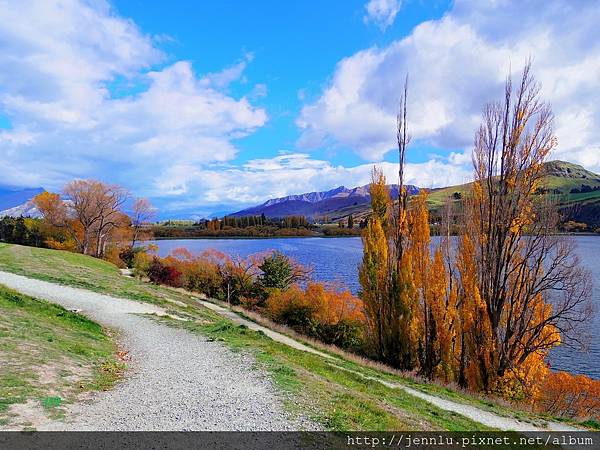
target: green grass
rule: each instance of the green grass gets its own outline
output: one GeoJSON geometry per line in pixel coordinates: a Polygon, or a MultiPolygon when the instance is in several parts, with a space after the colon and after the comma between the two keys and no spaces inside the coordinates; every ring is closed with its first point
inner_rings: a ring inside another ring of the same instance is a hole
{"type": "Polygon", "coordinates": [[[97,292],[135,300],[163,305],[170,299],[181,301],[188,301],[190,296],[131,278],[121,276],[118,268],[114,265],[105,261],[75,253],[48,249],[0,243],[0,270],[23,275],[45,281],[86,289],[97,292]]]}
{"type": "Polygon", "coordinates": [[[96,323],[78,314],[69,311],[59,306],[23,295],[0,285],[0,336],[2,343],[0,350],[0,424],[25,425],[11,409],[14,404],[27,404],[43,414],[55,418],[61,415],[64,405],[74,400],[78,394],[85,390],[110,388],[118,378],[120,372],[107,373],[105,367],[119,365],[115,359],[116,347],[112,338],[96,323]]]}
{"type": "Polygon", "coordinates": [[[559,199],[562,204],[581,203],[600,199],[600,190],[596,191],[572,194],[571,193],[559,196],[559,199]]]}
{"type": "Polygon", "coordinates": [[[582,423],[582,425],[586,426],[591,429],[600,431],[600,420],[590,419],[582,423]]]}

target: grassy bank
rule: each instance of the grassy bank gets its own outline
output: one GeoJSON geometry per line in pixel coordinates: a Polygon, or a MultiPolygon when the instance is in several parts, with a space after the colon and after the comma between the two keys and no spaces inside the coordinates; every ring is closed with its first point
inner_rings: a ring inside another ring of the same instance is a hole
{"type": "Polygon", "coordinates": [[[188,298],[188,296],[175,294],[152,284],[142,283],[134,279],[121,276],[118,268],[114,265],[105,261],[75,253],[48,249],[0,243],[0,270],[23,275],[45,281],[72,286],[125,298],[157,304],[162,304],[175,297],[181,297],[188,298]]]}
{"type": "Polygon", "coordinates": [[[61,417],[65,406],[76,399],[83,391],[109,389],[118,378],[124,367],[116,359],[116,347],[113,339],[96,323],[78,314],[66,310],[59,306],[19,294],[0,285],[0,393],[0,427],[23,428],[34,427],[48,419],[61,417]]]}
{"type": "Polygon", "coordinates": [[[261,367],[267,371],[280,389],[285,403],[290,410],[307,414],[317,420],[327,429],[340,430],[357,429],[370,430],[481,430],[485,427],[460,415],[439,409],[398,389],[388,387],[369,378],[375,378],[405,384],[428,393],[491,411],[504,416],[539,423],[540,417],[496,402],[433,384],[423,383],[347,356],[330,353],[335,359],[331,360],[294,349],[274,341],[259,333],[237,325],[200,305],[196,297],[186,292],[150,284],[121,276],[114,265],[88,257],[60,251],[0,244],[0,269],[66,285],[76,286],[131,299],[161,304],[181,315],[187,316],[192,321],[184,322],[165,319],[170,325],[183,327],[222,342],[234,350],[251,352],[261,367]]]}

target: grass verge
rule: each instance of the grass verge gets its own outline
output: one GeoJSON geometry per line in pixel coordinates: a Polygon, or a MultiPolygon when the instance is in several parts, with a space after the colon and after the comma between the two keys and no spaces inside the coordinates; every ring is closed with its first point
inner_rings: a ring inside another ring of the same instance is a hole
{"type": "Polygon", "coordinates": [[[34,427],[47,420],[61,418],[66,405],[84,391],[109,389],[119,379],[124,367],[116,358],[116,346],[114,341],[101,326],[85,317],[53,304],[20,294],[0,285],[0,380],[0,426],[14,428],[25,428],[34,427]]]}
{"type": "MultiPolygon", "coordinates": [[[[255,357],[258,367],[268,373],[281,392],[284,403],[291,412],[308,416],[323,425],[326,429],[339,431],[354,430],[382,431],[387,430],[489,430],[489,428],[457,414],[439,409],[400,390],[388,388],[381,384],[336,367],[334,363],[322,357],[298,350],[272,340],[260,332],[253,331],[242,325],[237,325],[211,311],[199,309],[194,321],[182,322],[167,318],[156,318],[162,322],[207,336],[211,340],[222,342],[233,350],[249,352],[255,357]]],[[[346,362],[353,369],[359,369],[358,365],[346,362]]]]}

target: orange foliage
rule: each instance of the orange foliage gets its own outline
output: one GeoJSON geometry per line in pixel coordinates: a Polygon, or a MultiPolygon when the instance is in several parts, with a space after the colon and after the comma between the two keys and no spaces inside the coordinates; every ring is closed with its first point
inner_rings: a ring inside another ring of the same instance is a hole
{"type": "Polygon", "coordinates": [[[315,305],[315,311],[314,318],[321,323],[325,324],[334,325],[342,321],[360,321],[364,320],[363,304],[361,300],[353,295],[347,290],[339,290],[321,283],[310,282],[306,288],[304,294],[310,304],[315,305]]]}
{"type": "Polygon", "coordinates": [[[304,291],[297,284],[285,290],[273,290],[266,303],[266,310],[270,317],[277,322],[285,324],[300,332],[320,340],[325,343],[356,350],[362,348],[364,342],[363,333],[364,315],[362,301],[355,297],[347,290],[339,290],[330,285],[310,282],[304,291]]]}
{"type": "Polygon", "coordinates": [[[363,304],[361,300],[353,295],[347,290],[339,290],[323,283],[309,282],[305,290],[296,285],[284,291],[275,291],[267,301],[266,308],[269,314],[275,319],[280,319],[288,312],[292,310],[305,311],[309,313],[309,319],[328,325],[335,325],[343,321],[360,322],[364,320],[363,304]]]}
{"type": "Polygon", "coordinates": [[[70,239],[61,242],[53,238],[47,238],[44,243],[49,249],[62,250],[73,252],[77,252],[77,245],[75,241],[70,239]]]}
{"type": "Polygon", "coordinates": [[[550,372],[546,377],[541,387],[540,394],[537,404],[538,409],[556,416],[583,419],[600,419],[600,380],[596,380],[582,375],[573,375],[566,372],[550,372]]]}
{"type": "Polygon", "coordinates": [[[225,264],[230,260],[225,254],[210,250],[204,252],[198,256],[195,256],[185,248],[177,248],[163,261],[168,265],[176,269],[181,275],[181,282],[184,288],[193,291],[202,293],[210,297],[219,298],[223,298],[223,275],[222,271],[225,264]]]}
{"type": "Polygon", "coordinates": [[[296,323],[289,323],[289,316],[292,314],[301,314],[304,316],[298,321],[310,321],[316,309],[316,305],[313,305],[300,287],[295,285],[284,291],[277,290],[273,291],[266,303],[266,311],[275,321],[282,322],[288,322],[291,326],[296,325],[296,323]]]}
{"type": "Polygon", "coordinates": [[[42,215],[52,226],[61,226],[66,216],[66,207],[59,194],[52,193],[45,191],[32,198],[32,202],[42,215]]]}
{"type": "Polygon", "coordinates": [[[370,187],[372,214],[362,235],[363,249],[363,259],[359,271],[359,278],[361,286],[361,297],[364,302],[368,337],[374,352],[379,358],[383,359],[385,352],[384,339],[387,328],[385,322],[385,311],[388,269],[389,265],[389,251],[387,237],[384,230],[387,224],[388,216],[388,209],[391,203],[386,186],[386,180],[381,171],[374,170],[370,187]]]}
{"type": "Polygon", "coordinates": [[[126,264],[121,260],[120,255],[120,248],[116,246],[109,246],[104,255],[104,259],[109,262],[110,262],[120,268],[126,268],[126,264]]]}

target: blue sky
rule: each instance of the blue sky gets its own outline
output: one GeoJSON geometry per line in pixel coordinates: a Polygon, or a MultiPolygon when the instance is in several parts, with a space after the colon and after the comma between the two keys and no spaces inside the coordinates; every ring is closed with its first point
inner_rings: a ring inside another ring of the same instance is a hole
{"type": "MultiPolygon", "coordinates": [[[[268,110],[269,120],[265,126],[236,144],[240,151],[232,163],[239,164],[252,159],[271,157],[283,149],[295,150],[299,132],[295,121],[305,101],[317,99],[339,60],[364,48],[375,46],[383,47],[409,34],[413,27],[421,22],[442,17],[451,5],[449,1],[406,2],[402,10],[402,20],[395,20],[383,30],[377,20],[365,24],[365,0],[349,1],[341,0],[324,2],[315,0],[304,2],[262,1],[258,2],[223,1],[219,2],[164,2],[118,1],[114,3],[115,9],[124,16],[131,18],[145,31],[155,35],[168,37],[160,45],[171,61],[190,60],[197,73],[218,72],[238,62],[251,58],[244,71],[243,79],[231,85],[229,91],[236,97],[247,95],[255,84],[265,85],[268,94],[253,101],[268,110]]],[[[350,152],[318,148],[312,154],[336,164],[358,164],[363,161],[350,152]]],[[[414,161],[424,160],[427,154],[415,150],[412,155],[414,161]]],[[[394,160],[391,153],[386,159],[394,160]]]]}
{"type": "Polygon", "coordinates": [[[0,185],[41,186],[56,191],[73,178],[95,178],[124,185],[136,196],[149,196],[165,217],[209,216],[262,202],[270,197],[367,183],[373,163],[381,165],[391,178],[395,174],[394,117],[403,76],[410,73],[409,124],[413,140],[408,156],[407,181],[427,188],[469,181],[471,143],[484,104],[499,97],[505,76],[517,73],[528,58],[533,58],[533,69],[542,85],[542,95],[553,105],[559,146],[553,157],[569,160],[600,172],[600,40],[596,25],[600,19],[600,5],[593,1],[490,1],[356,0],[288,2],[274,1],[173,1],[35,0],[3,4],[0,8],[0,168],[0,185]]]}

